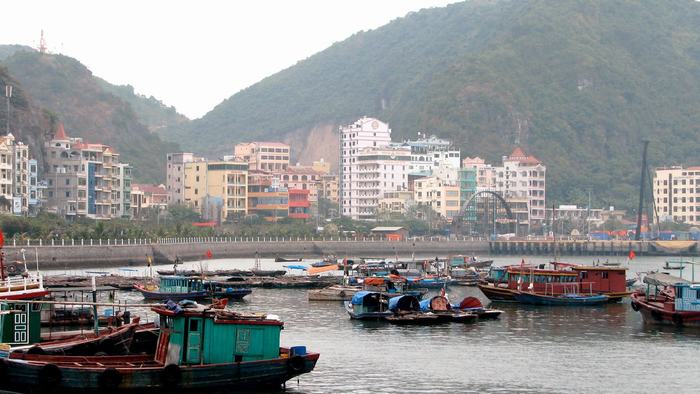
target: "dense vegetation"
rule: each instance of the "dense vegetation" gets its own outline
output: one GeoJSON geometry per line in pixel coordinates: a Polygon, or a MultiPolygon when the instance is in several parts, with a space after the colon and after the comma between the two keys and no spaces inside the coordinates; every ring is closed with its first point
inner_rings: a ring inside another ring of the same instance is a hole
{"type": "Polygon", "coordinates": [[[165,131],[165,137],[206,154],[229,152],[232,142],[251,139],[281,138],[296,130],[309,130],[319,124],[344,124],[366,114],[390,121],[396,140],[424,129],[455,141],[465,155],[479,155],[495,163],[511,150],[517,139],[548,165],[548,200],[558,203],[585,203],[590,189],[596,206],[634,207],[642,138],[651,138],[650,161],[651,165],[696,164],[700,139],[700,3],[689,0],[646,1],[620,0],[561,1],[557,0],[498,0],[466,2],[413,13],[375,30],[359,33],[230,97],[203,118],[165,131]]]}
{"type": "MultiPolygon", "coordinates": [[[[66,131],[69,136],[84,138],[86,142],[112,145],[121,155],[121,161],[130,163],[135,167],[134,174],[136,180],[143,182],[163,182],[165,173],[165,158],[167,153],[178,149],[176,144],[163,142],[158,135],[151,133],[128,102],[114,94],[83,65],[76,60],[62,55],[41,54],[34,51],[18,51],[1,61],[12,77],[17,80],[22,90],[39,106],[53,114],[53,119],[64,123],[66,131]]],[[[149,112],[154,112],[157,107],[151,105],[149,112]]],[[[34,155],[40,155],[40,151],[34,150],[34,155]]],[[[170,113],[170,109],[164,108],[164,112],[170,113]]],[[[139,101],[137,97],[130,101],[139,101]]]]}

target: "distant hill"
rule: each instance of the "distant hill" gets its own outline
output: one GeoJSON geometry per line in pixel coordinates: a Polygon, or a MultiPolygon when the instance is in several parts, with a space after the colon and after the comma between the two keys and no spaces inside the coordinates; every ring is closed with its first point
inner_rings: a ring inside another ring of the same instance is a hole
{"type": "MultiPolygon", "coordinates": [[[[163,182],[165,173],[165,157],[167,152],[179,149],[176,144],[163,142],[158,135],[151,133],[128,101],[111,92],[118,87],[108,87],[105,82],[96,77],[83,65],[75,59],[61,55],[42,54],[37,52],[18,51],[2,61],[11,76],[17,80],[37,105],[51,112],[55,118],[63,122],[67,133],[71,136],[83,137],[87,142],[110,144],[121,154],[121,160],[130,163],[135,167],[134,175],[137,180],[143,182],[163,182]]],[[[166,108],[163,112],[172,112],[166,108]]],[[[130,98],[131,102],[138,101],[130,98]]]]}
{"type": "Polygon", "coordinates": [[[16,52],[25,51],[31,52],[35,50],[28,46],[20,45],[0,45],[0,61],[2,61],[8,57],[13,56],[16,52]]]}
{"type": "Polygon", "coordinates": [[[337,150],[337,126],[367,114],[390,122],[397,140],[425,130],[455,141],[465,156],[479,155],[497,163],[518,141],[548,165],[548,200],[557,203],[585,203],[590,189],[596,205],[635,206],[642,138],[651,138],[650,157],[653,165],[697,162],[700,140],[700,3],[689,0],[643,1],[619,0],[562,1],[558,0],[496,0],[465,2],[413,13],[377,29],[357,34],[228,98],[201,119],[163,131],[163,136],[197,151],[214,155],[230,152],[234,142],[255,139],[283,139],[293,142],[298,158],[308,159],[323,153],[328,160],[337,150]]]}

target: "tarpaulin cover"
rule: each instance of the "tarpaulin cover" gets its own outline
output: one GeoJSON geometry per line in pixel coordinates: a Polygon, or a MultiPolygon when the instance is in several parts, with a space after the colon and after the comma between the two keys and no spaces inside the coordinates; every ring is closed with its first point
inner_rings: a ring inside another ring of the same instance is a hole
{"type": "Polygon", "coordinates": [[[365,297],[371,294],[377,294],[376,292],[364,291],[359,291],[353,295],[351,302],[354,305],[362,305],[363,303],[364,297],[365,297]]]}
{"type": "Polygon", "coordinates": [[[393,312],[400,311],[416,311],[420,310],[420,304],[417,298],[413,296],[407,295],[400,296],[394,297],[389,300],[389,310],[393,312]]]}

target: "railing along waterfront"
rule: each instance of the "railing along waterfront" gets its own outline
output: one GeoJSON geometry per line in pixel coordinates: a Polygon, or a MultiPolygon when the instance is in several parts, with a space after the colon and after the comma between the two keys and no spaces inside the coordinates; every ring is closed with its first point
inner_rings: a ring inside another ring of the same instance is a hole
{"type": "Polygon", "coordinates": [[[447,237],[441,236],[423,236],[406,238],[399,240],[388,240],[379,236],[371,237],[307,236],[231,236],[227,237],[176,237],[154,238],[123,238],[71,239],[62,238],[54,239],[41,239],[11,238],[5,239],[4,246],[23,247],[61,247],[104,246],[128,246],[161,244],[221,243],[257,243],[262,242],[266,243],[275,242],[283,243],[296,242],[355,242],[359,243],[372,242],[412,243],[419,242],[470,242],[487,241],[487,239],[478,237],[460,236],[447,237]]]}

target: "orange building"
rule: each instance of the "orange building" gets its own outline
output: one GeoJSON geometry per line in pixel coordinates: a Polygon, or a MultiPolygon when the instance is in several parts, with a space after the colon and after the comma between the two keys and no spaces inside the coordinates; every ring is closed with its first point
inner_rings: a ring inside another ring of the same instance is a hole
{"type": "Polygon", "coordinates": [[[288,189],[289,200],[288,204],[289,208],[289,217],[296,219],[310,219],[310,211],[309,190],[299,189],[288,189]]]}

